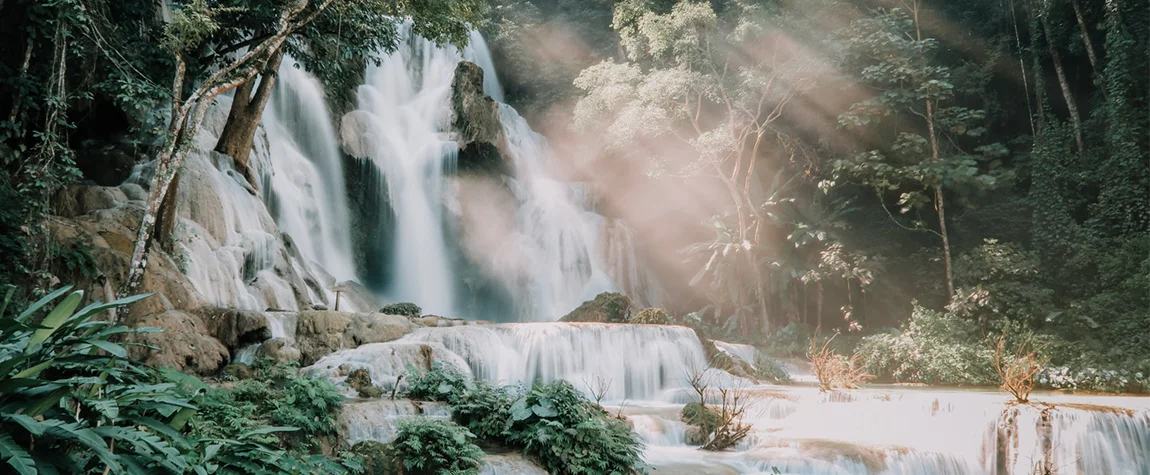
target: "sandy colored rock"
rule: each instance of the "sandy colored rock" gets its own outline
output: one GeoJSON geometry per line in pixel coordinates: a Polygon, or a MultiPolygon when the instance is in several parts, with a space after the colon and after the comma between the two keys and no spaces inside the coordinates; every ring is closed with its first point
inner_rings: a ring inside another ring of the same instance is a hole
{"type": "Polygon", "coordinates": [[[310,365],[324,356],[341,349],[357,347],[366,344],[393,341],[412,331],[416,326],[407,319],[399,316],[378,314],[351,314],[333,311],[310,310],[299,313],[296,335],[297,346],[301,353],[301,365],[310,365]]]}
{"type": "Polygon", "coordinates": [[[301,354],[299,350],[291,345],[286,339],[280,338],[274,338],[261,344],[257,352],[258,357],[269,359],[276,363],[293,363],[299,361],[301,354]]]}
{"type": "Polygon", "coordinates": [[[209,334],[208,329],[199,316],[176,310],[170,310],[161,313],[129,318],[127,325],[134,327],[149,327],[161,329],[163,333],[141,333],[128,336],[129,341],[146,345],[147,347],[133,345],[128,347],[131,357],[154,367],[169,367],[184,371],[200,374],[210,374],[218,371],[231,359],[227,348],[209,334]]]}

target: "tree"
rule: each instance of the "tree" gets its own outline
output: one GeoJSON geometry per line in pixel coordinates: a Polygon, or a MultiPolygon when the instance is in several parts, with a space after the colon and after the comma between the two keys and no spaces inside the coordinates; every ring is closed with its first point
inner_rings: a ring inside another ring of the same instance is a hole
{"type": "MultiPolygon", "coordinates": [[[[764,252],[765,220],[760,209],[773,192],[763,184],[761,162],[769,143],[781,149],[793,139],[774,126],[792,99],[814,85],[813,66],[802,57],[781,54],[755,55],[746,52],[757,50],[783,51],[773,45],[781,39],[767,33],[769,27],[784,20],[758,5],[735,2],[725,4],[722,18],[710,4],[679,0],[665,12],[658,12],[653,1],[629,0],[616,5],[613,24],[625,56],[620,62],[605,61],[584,70],[576,79],[574,85],[585,92],[575,108],[575,128],[605,137],[601,152],[616,158],[647,159],[650,145],[669,140],[692,151],[690,160],[677,162],[657,156],[649,165],[652,172],[719,184],[729,199],[723,214],[730,218],[730,229],[718,232],[724,258],[733,250],[744,260],[735,272],[751,280],[750,294],[763,329],[767,328],[768,296],[759,258],[764,252]]],[[[734,292],[737,308],[744,308],[741,289],[734,292]]]]}
{"type": "Polygon", "coordinates": [[[966,187],[990,187],[996,178],[983,170],[997,166],[994,161],[1006,155],[1006,148],[999,144],[979,145],[969,154],[962,149],[963,139],[979,138],[987,132],[982,123],[986,116],[985,110],[959,106],[950,68],[934,57],[939,42],[922,35],[921,2],[914,0],[906,11],[900,8],[877,12],[873,17],[856,20],[842,32],[844,63],[856,81],[871,88],[875,92],[837,117],[841,126],[856,133],[861,143],[878,146],[836,161],[834,167],[839,177],[858,180],[874,189],[881,199],[885,193],[899,192],[898,206],[906,213],[930,204],[937,215],[937,230],[917,221],[908,226],[900,224],[908,229],[927,230],[940,238],[944,258],[948,299],[955,297],[950,239],[947,227],[946,191],[966,187]]]}

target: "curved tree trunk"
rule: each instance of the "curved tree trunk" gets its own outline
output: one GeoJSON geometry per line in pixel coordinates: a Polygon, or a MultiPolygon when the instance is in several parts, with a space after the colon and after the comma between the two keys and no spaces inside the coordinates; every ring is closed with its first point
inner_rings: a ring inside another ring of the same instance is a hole
{"type": "Polygon", "coordinates": [[[253,187],[259,188],[257,179],[248,164],[254,141],[254,137],[276,81],[284,52],[282,47],[271,55],[258,77],[253,77],[237,88],[233,100],[226,123],[219,137],[215,150],[233,158],[239,170],[253,187]]]}

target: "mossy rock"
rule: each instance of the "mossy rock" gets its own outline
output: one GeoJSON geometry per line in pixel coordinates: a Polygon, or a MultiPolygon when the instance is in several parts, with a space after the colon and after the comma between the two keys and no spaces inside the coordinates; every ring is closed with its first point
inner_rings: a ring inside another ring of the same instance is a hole
{"type": "Polygon", "coordinates": [[[363,458],[364,475],[392,475],[404,473],[402,465],[399,461],[395,460],[394,451],[390,445],[375,441],[361,441],[352,446],[351,451],[355,454],[363,458]]]}
{"type": "Polygon", "coordinates": [[[368,369],[359,368],[351,371],[346,380],[347,385],[356,390],[360,398],[378,398],[382,396],[382,391],[379,387],[374,386],[368,369]]]}
{"type": "Polygon", "coordinates": [[[419,317],[422,313],[422,308],[414,303],[406,302],[396,303],[386,305],[380,309],[380,313],[391,315],[397,315],[409,317],[419,317]]]}
{"type": "Polygon", "coordinates": [[[753,380],[757,380],[757,373],[754,367],[750,363],[734,357],[718,349],[712,340],[700,337],[700,341],[702,345],[710,367],[725,371],[735,376],[753,380]]]}
{"type": "Polygon", "coordinates": [[[630,320],[630,323],[639,324],[666,325],[674,325],[678,324],[672,316],[663,308],[652,307],[641,310],[630,320]]]}
{"type": "Polygon", "coordinates": [[[604,292],[596,296],[593,300],[587,301],[559,320],[563,322],[623,323],[628,323],[631,319],[633,309],[629,298],[622,294],[613,292],[604,292]]]}
{"type": "Polygon", "coordinates": [[[688,436],[688,442],[698,445],[704,444],[712,433],[716,430],[720,422],[721,416],[718,410],[695,401],[685,405],[680,414],[681,420],[691,426],[693,430],[689,431],[688,436]]]}

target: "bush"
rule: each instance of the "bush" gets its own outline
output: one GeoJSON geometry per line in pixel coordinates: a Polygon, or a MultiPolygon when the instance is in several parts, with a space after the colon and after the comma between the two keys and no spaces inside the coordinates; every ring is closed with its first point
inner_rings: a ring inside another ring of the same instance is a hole
{"type": "Polygon", "coordinates": [[[482,450],[472,442],[474,435],[464,428],[447,421],[417,419],[413,420],[400,420],[396,440],[392,443],[395,459],[400,462],[410,475],[477,474],[481,463],[482,450]]]}
{"type": "Polygon", "coordinates": [[[977,385],[987,384],[996,379],[992,363],[992,352],[982,341],[973,323],[951,314],[926,309],[916,304],[904,331],[871,335],[863,338],[856,351],[867,371],[883,380],[932,384],[977,385]]]}
{"type": "Polygon", "coordinates": [[[395,303],[386,305],[381,308],[379,312],[384,314],[411,317],[418,317],[422,315],[422,308],[414,303],[406,302],[401,303],[395,303]]]}
{"type": "Polygon", "coordinates": [[[806,328],[795,322],[792,322],[780,328],[772,335],[767,338],[764,346],[765,351],[771,355],[796,357],[804,355],[807,349],[810,338],[809,333],[806,328]]]}
{"type": "Polygon", "coordinates": [[[812,338],[808,355],[819,383],[820,391],[829,391],[835,389],[855,389],[874,377],[867,372],[859,353],[849,358],[836,352],[830,345],[834,338],[833,336],[819,346],[816,338],[812,338]]]}
{"type": "Polygon", "coordinates": [[[755,355],[755,375],[757,379],[776,384],[792,384],[793,380],[783,367],[778,360],[759,352],[755,355]]]}
{"type": "Polygon", "coordinates": [[[671,317],[665,309],[652,307],[640,310],[628,323],[639,324],[670,325],[676,325],[678,324],[673,317],[671,317]]]}
{"type": "Polygon", "coordinates": [[[506,441],[524,448],[526,453],[534,455],[551,474],[628,474],[639,472],[641,446],[625,421],[612,417],[600,408],[586,400],[578,390],[565,381],[557,381],[544,385],[537,385],[513,403],[510,409],[511,422],[506,434],[506,441]]]}
{"type": "Polygon", "coordinates": [[[474,383],[463,374],[453,368],[445,368],[439,363],[432,363],[431,369],[427,371],[418,370],[408,365],[408,396],[414,399],[444,402],[454,405],[467,389],[474,387],[474,383]]]}
{"type": "Polygon", "coordinates": [[[557,475],[570,474],[633,473],[638,471],[641,447],[627,423],[610,415],[564,380],[535,386],[521,395],[515,395],[507,388],[501,388],[482,381],[471,381],[460,372],[435,364],[430,371],[419,371],[409,367],[409,396],[418,399],[447,402],[451,407],[453,419],[478,437],[496,444],[523,448],[524,452],[537,458],[549,472],[557,475]]]}

